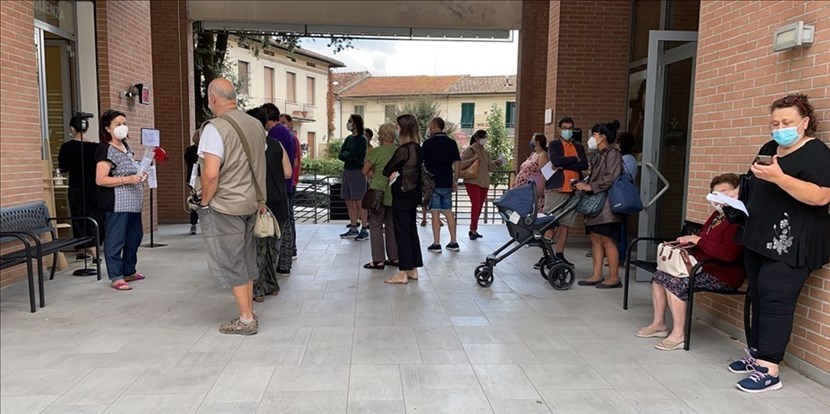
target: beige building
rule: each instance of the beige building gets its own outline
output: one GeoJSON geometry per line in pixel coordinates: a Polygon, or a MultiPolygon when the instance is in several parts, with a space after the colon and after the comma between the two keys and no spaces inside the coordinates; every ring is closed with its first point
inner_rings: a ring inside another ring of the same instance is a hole
{"type": "Polygon", "coordinates": [[[239,41],[238,37],[230,36],[226,58],[236,74],[241,86],[240,94],[246,109],[270,102],[278,106],[281,112],[290,114],[294,121],[294,130],[303,145],[305,155],[316,157],[322,147],[328,139],[328,114],[327,97],[330,69],[344,67],[342,62],[314,52],[300,48],[290,51],[287,47],[274,43],[256,52],[239,41]]]}
{"type": "Polygon", "coordinates": [[[345,126],[351,114],[361,114],[364,118],[366,127],[376,130],[379,125],[393,118],[396,108],[417,97],[427,95],[432,97],[438,102],[440,114],[445,120],[459,125],[459,130],[468,136],[478,129],[486,129],[486,118],[493,104],[499,106],[504,113],[505,123],[509,137],[513,136],[515,123],[516,81],[515,76],[471,76],[467,75],[379,77],[372,76],[367,72],[334,73],[333,83],[335,96],[334,108],[336,123],[335,137],[342,138],[348,135],[345,126]]]}

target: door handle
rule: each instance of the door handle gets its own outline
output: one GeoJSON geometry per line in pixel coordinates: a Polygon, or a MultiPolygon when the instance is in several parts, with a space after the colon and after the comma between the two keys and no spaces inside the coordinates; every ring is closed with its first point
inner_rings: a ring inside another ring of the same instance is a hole
{"type": "Polygon", "coordinates": [[[660,181],[664,184],[664,187],[650,200],[644,206],[644,208],[649,208],[661,198],[668,190],[670,186],[669,182],[659,171],[652,163],[648,162],[644,162],[643,166],[648,168],[652,170],[660,181]]]}

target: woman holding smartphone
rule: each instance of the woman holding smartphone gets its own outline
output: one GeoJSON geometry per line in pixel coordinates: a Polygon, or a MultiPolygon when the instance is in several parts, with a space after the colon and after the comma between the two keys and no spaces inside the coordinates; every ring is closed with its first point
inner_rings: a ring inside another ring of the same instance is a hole
{"type": "Polygon", "coordinates": [[[738,388],[747,392],[756,393],[780,389],[779,365],[783,358],[792,332],[795,308],[801,289],[812,271],[821,267],[830,258],[830,216],[828,209],[830,198],[830,150],[826,144],[814,138],[818,125],[814,110],[806,95],[796,94],[777,100],[772,104],[770,128],[772,139],[762,147],[746,181],[739,190],[748,210],[743,237],[750,298],[752,306],[751,325],[747,356],[729,365],[729,370],[736,373],[750,373],[748,377],[738,382],[738,388]]]}

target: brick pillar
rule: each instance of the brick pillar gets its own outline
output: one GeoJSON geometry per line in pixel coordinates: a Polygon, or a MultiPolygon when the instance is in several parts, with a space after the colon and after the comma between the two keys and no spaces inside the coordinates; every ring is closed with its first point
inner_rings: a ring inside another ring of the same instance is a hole
{"type": "Polygon", "coordinates": [[[549,29],[546,108],[553,108],[553,123],[544,127],[549,138],[554,136],[557,120],[564,116],[571,116],[575,121],[577,128],[583,129],[583,142],[587,141],[589,130],[594,123],[618,120],[625,125],[628,67],[629,39],[631,2],[627,0],[570,0],[566,2],[551,1],[548,17],[549,29]]]}
{"type": "Polygon", "coordinates": [[[544,117],[546,86],[546,67],[548,48],[548,13],[550,8],[548,0],[524,0],[522,6],[522,26],[519,32],[518,74],[517,79],[517,119],[515,133],[514,159],[516,160],[516,168],[530,154],[529,143],[534,132],[542,132],[544,128],[544,117]]]}
{"type": "Polygon", "coordinates": [[[185,222],[188,216],[183,209],[183,204],[188,192],[186,186],[186,165],[183,160],[183,154],[195,129],[194,120],[195,108],[193,86],[193,41],[192,24],[187,20],[186,1],[151,1],[153,58],[152,65],[155,75],[154,82],[155,102],[155,126],[161,132],[162,147],[166,150],[169,161],[158,166],[159,188],[157,192],[158,217],[161,222],[185,222]]]}

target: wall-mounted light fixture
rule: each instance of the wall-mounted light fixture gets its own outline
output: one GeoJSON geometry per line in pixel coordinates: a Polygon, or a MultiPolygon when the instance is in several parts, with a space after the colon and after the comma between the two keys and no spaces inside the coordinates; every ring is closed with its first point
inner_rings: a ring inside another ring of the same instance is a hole
{"type": "Polygon", "coordinates": [[[149,86],[141,83],[129,86],[127,91],[122,92],[121,95],[126,98],[133,99],[137,96],[139,99],[139,103],[149,105],[150,101],[150,91],[149,86]]]}
{"type": "Polygon", "coordinates": [[[815,42],[815,26],[811,25],[805,25],[803,21],[799,21],[780,28],[774,34],[773,46],[775,52],[811,45],[815,42]]]}

